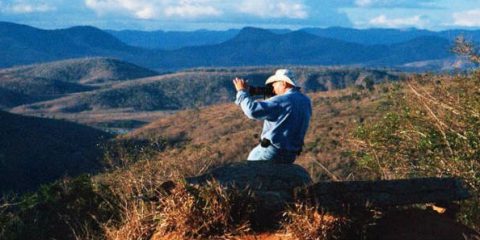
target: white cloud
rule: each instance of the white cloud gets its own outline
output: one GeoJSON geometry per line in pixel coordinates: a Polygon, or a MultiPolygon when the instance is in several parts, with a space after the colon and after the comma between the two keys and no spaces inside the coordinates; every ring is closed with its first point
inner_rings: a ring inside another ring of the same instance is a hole
{"type": "Polygon", "coordinates": [[[212,6],[205,6],[189,4],[179,4],[181,5],[167,7],[164,12],[166,16],[170,17],[171,16],[177,16],[187,18],[193,18],[201,16],[217,16],[222,14],[222,12],[214,7],[212,6]]]}
{"type": "Polygon", "coordinates": [[[426,26],[426,22],[424,21],[420,15],[412,16],[414,17],[400,18],[389,18],[385,15],[381,15],[379,16],[374,18],[369,21],[369,24],[374,26],[385,27],[393,28],[412,27],[419,27],[424,28],[422,27],[426,26]]]}
{"type": "Polygon", "coordinates": [[[461,12],[459,12],[453,13],[454,25],[468,27],[476,27],[480,26],[480,9],[476,9],[467,11],[461,12]]]}
{"type": "Polygon", "coordinates": [[[298,1],[286,0],[246,0],[239,4],[238,9],[241,13],[244,13],[264,18],[283,18],[300,19],[304,19],[308,17],[305,5],[298,1]]]}
{"type": "Polygon", "coordinates": [[[29,3],[25,1],[19,0],[21,1],[14,1],[10,3],[4,3],[0,2],[0,12],[16,14],[26,14],[40,12],[45,12],[54,11],[56,8],[46,3],[41,2],[39,3],[29,3]]]}
{"type": "Polygon", "coordinates": [[[430,8],[436,6],[437,3],[433,0],[418,0],[414,1],[410,0],[355,0],[354,3],[356,6],[364,8],[388,8],[392,7],[405,8],[421,8],[425,7],[430,8]]]}
{"type": "Polygon", "coordinates": [[[85,0],[86,6],[98,13],[102,15],[111,13],[115,14],[122,13],[128,14],[140,19],[158,19],[170,17],[193,18],[211,16],[218,16],[222,12],[209,4],[214,1],[202,0],[183,0],[179,1],[169,0],[93,0],[85,0]]]}

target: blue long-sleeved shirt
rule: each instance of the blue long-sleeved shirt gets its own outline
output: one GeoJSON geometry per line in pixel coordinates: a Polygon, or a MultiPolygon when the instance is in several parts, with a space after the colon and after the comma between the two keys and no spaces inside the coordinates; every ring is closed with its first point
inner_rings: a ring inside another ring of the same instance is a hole
{"type": "Polygon", "coordinates": [[[251,119],[264,120],[264,123],[261,137],[269,139],[276,148],[291,151],[299,151],[302,147],[305,135],[309,125],[309,121],[312,113],[311,102],[309,98],[296,89],[289,89],[285,94],[272,97],[264,101],[256,101],[245,91],[238,91],[236,97],[235,103],[240,106],[246,116],[251,119]]]}

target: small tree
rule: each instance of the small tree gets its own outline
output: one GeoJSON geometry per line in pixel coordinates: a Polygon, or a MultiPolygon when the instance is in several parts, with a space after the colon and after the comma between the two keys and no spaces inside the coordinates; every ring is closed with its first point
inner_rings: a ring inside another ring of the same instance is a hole
{"type": "Polygon", "coordinates": [[[466,40],[464,36],[461,35],[456,37],[455,41],[455,45],[453,49],[453,52],[461,56],[463,56],[467,57],[470,61],[476,65],[480,65],[480,55],[479,51],[471,41],[467,40],[466,40]]]}

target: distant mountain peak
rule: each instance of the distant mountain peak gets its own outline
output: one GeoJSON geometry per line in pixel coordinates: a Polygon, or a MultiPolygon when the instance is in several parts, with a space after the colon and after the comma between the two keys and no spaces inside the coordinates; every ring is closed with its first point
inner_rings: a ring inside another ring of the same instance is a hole
{"type": "Polygon", "coordinates": [[[271,32],[271,31],[259,28],[251,27],[246,27],[242,29],[241,29],[239,33],[231,40],[236,42],[241,41],[250,41],[263,40],[274,37],[278,35],[271,32]]]}

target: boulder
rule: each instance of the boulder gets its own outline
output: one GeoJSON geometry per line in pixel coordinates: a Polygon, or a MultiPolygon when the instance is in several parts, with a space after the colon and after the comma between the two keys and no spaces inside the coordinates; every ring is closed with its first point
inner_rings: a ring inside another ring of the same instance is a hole
{"type": "Polygon", "coordinates": [[[185,179],[188,184],[201,185],[214,180],[226,188],[247,189],[253,192],[256,204],[253,218],[251,223],[255,226],[270,227],[279,221],[286,206],[294,201],[294,189],[298,187],[304,187],[313,183],[307,171],[301,166],[294,164],[277,164],[265,161],[246,161],[240,163],[219,167],[212,170],[203,175],[185,179]]]}
{"type": "Polygon", "coordinates": [[[294,188],[311,184],[312,182],[311,178],[307,171],[301,166],[294,164],[277,164],[266,161],[247,161],[219,167],[211,170],[200,176],[191,177],[186,179],[187,183],[199,185],[206,183],[208,181],[216,180],[220,184],[225,187],[248,188],[254,191],[274,191],[291,192],[294,188]]]}

